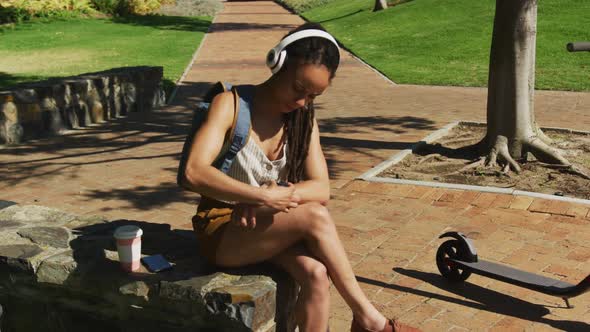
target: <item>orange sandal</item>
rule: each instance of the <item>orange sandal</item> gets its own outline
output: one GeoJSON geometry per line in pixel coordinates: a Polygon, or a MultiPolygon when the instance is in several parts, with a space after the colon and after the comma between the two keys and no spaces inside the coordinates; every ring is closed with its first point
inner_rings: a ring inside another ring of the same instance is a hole
{"type": "Polygon", "coordinates": [[[367,329],[363,327],[358,323],[353,316],[353,320],[351,324],[351,332],[420,332],[420,330],[410,326],[401,323],[395,320],[389,319],[384,328],[380,331],[375,331],[367,329]]]}

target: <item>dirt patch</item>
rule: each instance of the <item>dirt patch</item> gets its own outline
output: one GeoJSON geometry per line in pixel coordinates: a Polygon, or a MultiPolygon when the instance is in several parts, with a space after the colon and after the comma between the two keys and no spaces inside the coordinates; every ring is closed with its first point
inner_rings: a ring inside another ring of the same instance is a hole
{"type": "MultiPolygon", "coordinates": [[[[510,173],[506,175],[499,169],[486,168],[481,166],[461,172],[457,172],[479,158],[477,151],[468,147],[478,142],[485,136],[486,128],[482,126],[461,124],[457,126],[446,136],[430,144],[425,145],[395,165],[384,171],[380,176],[403,179],[427,181],[507,188],[550,194],[562,195],[586,199],[590,199],[590,181],[578,175],[572,174],[562,170],[548,168],[542,165],[532,157],[527,162],[521,162],[522,170],[520,174],[510,173]]],[[[553,141],[553,146],[560,148],[564,151],[564,156],[572,163],[590,170],[590,134],[573,133],[548,129],[544,131],[553,141]]]]}

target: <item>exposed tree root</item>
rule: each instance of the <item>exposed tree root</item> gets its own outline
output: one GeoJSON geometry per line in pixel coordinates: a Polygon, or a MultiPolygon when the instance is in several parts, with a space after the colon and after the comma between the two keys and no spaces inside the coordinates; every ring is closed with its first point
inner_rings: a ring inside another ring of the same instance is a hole
{"type": "Polygon", "coordinates": [[[553,140],[544,133],[540,128],[536,127],[537,128],[536,133],[537,137],[542,141],[548,145],[553,143],[553,140]]]}
{"type": "Polygon", "coordinates": [[[502,172],[503,173],[507,175],[509,175],[510,169],[510,163],[509,165],[508,163],[504,165],[502,172]]]}
{"type": "MultiPolygon", "coordinates": [[[[523,145],[522,150],[530,153],[539,161],[539,165],[576,175],[590,180],[590,172],[582,167],[571,164],[567,159],[562,156],[560,150],[550,146],[540,137],[535,136],[522,142],[523,145]]],[[[508,140],[505,136],[497,135],[495,141],[487,155],[483,156],[460,169],[444,176],[459,174],[475,169],[479,167],[492,168],[501,167],[501,175],[510,176],[510,170],[518,174],[522,170],[519,164],[510,154],[508,144],[508,140]]],[[[483,140],[480,144],[484,144],[483,140]]]]}
{"type": "Polygon", "coordinates": [[[476,168],[485,164],[485,157],[481,157],[481,158],[475,161],[468,164],[464,167],[458,170],[444,175],[445,176],[460,174],[472,169],[476,168]]]}
{"type": "Polygon", "coordinates": [[[420,166],[427,168],[436,167],[444,168],[445,167],[457,165],[455,161],[444,161],[442,162],[435,162],[423,164],[419,166],[417,164],[417,169],[420,170],[424,170],[420,166]]]}
{"type": "Polygon", "coordinates": [[[590,180],[590,176],[588,171],[579,166],[571,164],[568,160],[563,157],[558,149],[551,147],[541,140],[534,138],[528,142],[529,151],[537,158],[542,166],[559,170],[565,172],[580,176],[585,179],[590,180]]]}
{"type": "Polygon", "coordinates": [[[563,165],[555,164],[539,163],[541,166],[553,169],[556,169],[562,172],[565,172],[580,176],[585,179],[586,179],[590,180],[590,176],[588,171],[583,169],[582,167],[574,165],[563,165]]]}
{"type": "Polygon", "coordinates": [[[485,167],[494,167],[498,166],[498,157],[500,157],[500,161],[505,162],[500,166],[502,166],[505,174],[511,169],[517,173],[520,173],[521,169],[518,163],[511,157],[508,146],[508,139],[504,136],[498,135],[494,144],[491,150],[486,159],[485,167]],[[508,167],[504,166],[508,164],[508,167]]]}
{"type": "Polygon", "coordinates": [[[454,145],[459,144],[457,143],[462,143],[475,140],[471,137],[468,137],[464,138],[458,138],[445,141],[441,141],[440,144],[445,146],[454,145]]]}
{"type": "Polygon", "coordinates": [[[542,162],[550,164],[567,165],[572,164],[566,159],[562,156],[559,150],[550,146],[537,137],[533,137],[522,144],[528,148],[528,151],[534,155],[536,159],[542,162]]]}
{"type": "Polygon", "coordinates": [[[418,165],[419,165],[426,162],[436,158],[441,157],[441,155],[437,153],[433,153],[425,156],[419,161],[418,160],[418,165]]]}

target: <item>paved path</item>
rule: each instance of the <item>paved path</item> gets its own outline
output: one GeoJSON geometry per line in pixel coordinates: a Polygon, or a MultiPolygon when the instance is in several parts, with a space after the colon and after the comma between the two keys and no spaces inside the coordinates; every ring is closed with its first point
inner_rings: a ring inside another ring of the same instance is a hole
{"type": "MultiPolygon", "coordinates": [[[[574,299],[575,309],[564,309],[561,300],[476,276],[463,286],[450,286],[440,279],[434,261],[439,234],[450,229],[462,231],[475,238],[480,256],[574,283],[590,272],[590,216],[586,206],[512,196],[353,181],[355,177],[449,122],[459,120],[484,120],[487,90],[478,88],[435,87],[392,84],[343,51],[343,61],[331,88],[319,101],[319,116],[322,133],[322,143],[329,162],[334,197],[330,204],[342,239],[363,287],[380,309],[386,314],[420,326],[426,331],[495,330],[551,330],[590,331],[590,293],[574,299]]],[[[148,114],[132,114],[128,117],[61,136],[0,150],[0,198],[26,204],[38,204],[83,214],[101,214],[109,217],[168,223],[179,228],[187,228],[199,196],[179,191],[175,184],[175,169],[192,107],[209,83],[222,80],[238,83],[258,83],[269,75],[262,62],[266,52],[283,34],[304,21],[271,1],[229,2],[215,20],[172,105],[148,114]]],[[[550,126],[586,129],[590,126],[590,93],[538,92],[535,105],[539,124],[550,126]]],[[[331,331],[346,331],[352,315],[337,293],[333,291],[331,331]]]]}

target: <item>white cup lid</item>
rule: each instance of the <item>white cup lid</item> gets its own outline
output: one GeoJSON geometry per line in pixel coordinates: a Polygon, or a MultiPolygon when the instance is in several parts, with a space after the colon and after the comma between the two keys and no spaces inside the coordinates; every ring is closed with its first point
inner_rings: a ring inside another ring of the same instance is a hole
{"type": "Polygon", "coordinates": [[[114,236],[117,239],[130,239],[142,236],[143,232],[139,227],[132,225],[125,225],[127,226],[122,226],[118,227],[115,231],[114,236]]]}

